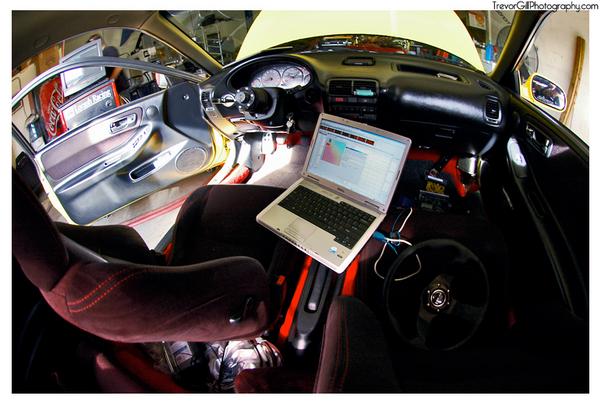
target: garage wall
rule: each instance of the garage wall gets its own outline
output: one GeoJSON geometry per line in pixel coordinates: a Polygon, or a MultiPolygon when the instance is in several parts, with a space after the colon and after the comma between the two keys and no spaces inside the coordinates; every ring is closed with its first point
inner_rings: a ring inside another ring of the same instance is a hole
{"type": "MultiPolygon", "coordinates": [[[[539,64],[538,72],[558,84],[567,92],[570,84],[577,36],[584,38],[586,43],[584,66],[577,96],[575,103],[571,122],[565,123],[570,129],[581,137],[589,145],[589,113],[588,109],[589,101],[589,12],[557,12],[549,16],[535,40],[535,44],[538,48],[539,64]]],[[[559,119],[561,114],[552,110],[548,113],[559,119]]]]}
{"type": "Polygon", "coordinates": [[[504,11],[492,10],[489,11],[491,19],[491,26],[490,24],[492,44],[498,45],[497,41],[500,30],[506,27],[510,27],[514,18],[514,11],[504,11]]]}

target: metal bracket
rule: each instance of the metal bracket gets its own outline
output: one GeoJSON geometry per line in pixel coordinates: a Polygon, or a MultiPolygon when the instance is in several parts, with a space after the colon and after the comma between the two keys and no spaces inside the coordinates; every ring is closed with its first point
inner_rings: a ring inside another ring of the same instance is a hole
{"type": "Polygon", "coordinates": [[[265,132],[262,137],[261,148],[261,152],[264,154],[271,154],[275,151],[276,147],[275,139],[273,137],[271,132],[265,132]]]}

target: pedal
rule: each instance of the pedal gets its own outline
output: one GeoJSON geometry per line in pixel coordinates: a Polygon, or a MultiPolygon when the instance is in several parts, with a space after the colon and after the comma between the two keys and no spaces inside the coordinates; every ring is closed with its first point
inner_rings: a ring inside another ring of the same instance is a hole
{"type": "Polygon", "coordinates": [[[271,132],[267,132],[263,134],[261,142],[261,153],[266,154],[272,154],[276,149],[276,143],[271,132]]]}

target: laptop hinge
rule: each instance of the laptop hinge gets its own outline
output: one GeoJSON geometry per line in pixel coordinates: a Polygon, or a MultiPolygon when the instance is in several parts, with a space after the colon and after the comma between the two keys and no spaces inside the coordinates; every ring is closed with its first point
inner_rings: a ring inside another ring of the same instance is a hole
{"type": "Polygon", "coordinates": [[[379,206],[377,206],[377,205],[365,200],[364,202],[363,200],[363,203],[369,206],[374,207],[379,213],[379,206]]]}

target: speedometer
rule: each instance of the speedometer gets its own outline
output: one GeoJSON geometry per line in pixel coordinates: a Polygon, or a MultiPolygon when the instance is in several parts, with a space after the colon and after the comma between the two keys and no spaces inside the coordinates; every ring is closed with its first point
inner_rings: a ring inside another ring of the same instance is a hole
{"type": "Polygon", "coordinates": [[[275,69],[272,68],[265,71],[261,74],[260,79],[261,82],[263,87],[276,87],[280,86],[282,77],[281,76],[279,72],[275,69]]]}
{"type": "Polygon", "coordinates": [[[291,66],[283,71],[282,78],[282,87],[289,89],[302,85],[303,81],[303,72],[299,68],[291,66]]]}

